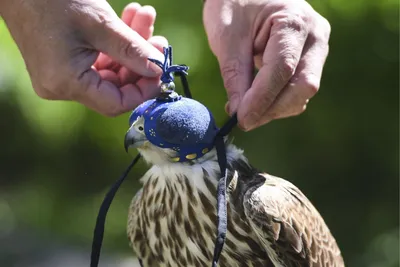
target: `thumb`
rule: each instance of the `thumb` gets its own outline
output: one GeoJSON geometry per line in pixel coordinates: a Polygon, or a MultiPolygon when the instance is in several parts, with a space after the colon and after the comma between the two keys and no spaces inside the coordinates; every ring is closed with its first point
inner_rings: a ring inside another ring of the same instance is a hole
{"type": "Polygon", "coordinates": [[[219,50],[216,56],[220,65],[220,69],[224,84],[228,97],[228,102],[226,106],[227,112],[231,115],[236,112],[247,90],[250,88],[252,80],[253,67],[251,43],[245,39],[241,39],[238,43],[238,39],[234,40],[228,37],[227,40],[223,40],[224,44],[219,47],[225,48],[219,50]]]}
{"type": "Polygon", "coordinates": [[[88,36],[91,36],[91,43],[94,47],[96,49],[112,58],[115,61],[126,67],[130,70],[140,75],[148,77],[155,77],[161,74],[161,69],[156,65],[148,60],[149,57],[163,61],[164,55],[156,48],[128,26],[116,16],[107,23],[99,23],[98,29],[88,29],[93,32],[88,36]]]}

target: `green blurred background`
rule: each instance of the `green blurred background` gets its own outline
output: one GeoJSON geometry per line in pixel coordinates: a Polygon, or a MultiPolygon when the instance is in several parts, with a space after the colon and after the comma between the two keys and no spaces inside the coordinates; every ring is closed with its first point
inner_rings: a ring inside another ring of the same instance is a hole
{"type": "MultiPolygon", "coordinates": [[[[325,0],[311,2],[314,8],[330,21],[332,28],[329,57],[324,71],[320,92],[310,103],[306,112],[298,117],[276,121],[247,134],[237,130],[233,134],[236,144],[243,148],[254,165],[270,173],[290,180],[303,190],[320,211],[336,237],[348,266],[361,267],[399,266],[399,169],[398,144],[399,38],[398,0],[372,1],[325,0]]],[[[44,101],[34,94],[22,59],[3,22],[0,20],[0,199],[0,267],[55,266],[88,266],[88,261],[94,224],[99,206],[106,191],[130,161],[134,153],[127,155],[123,149],[123,139],[127,126],[128,113],[117,118],[103,117],[75,103],[44,101]]],[[[226,97],[216,60],[209,50],[202,24],[202,1],[169,0],[149,0],[140,3],[153,5],[158,12],[155,34],[166,36],[175,49],[175,62],[191,66],[189,81],[195,97],[211,108],[221,125],[225,120],[224,106],[226,97]]],[[[147,168],[142,162],[130,175],[129,179],[119,191],[109,213],[105,236],[103,266],[130,266],[132,256],[125,234],[128,204],[139,187],[138,179],[147,168]]],[[[119,14],[128,0],[109,1],[119,14]]]]}

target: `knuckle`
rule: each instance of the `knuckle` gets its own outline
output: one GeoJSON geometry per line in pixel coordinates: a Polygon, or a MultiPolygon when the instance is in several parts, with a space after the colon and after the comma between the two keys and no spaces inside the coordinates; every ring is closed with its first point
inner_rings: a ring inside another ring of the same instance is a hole
{"type": "Polygon", "coordinates": [[[278,29],[289,29],[293,32],[304,33],[306,33],[308,28],[307,23],[307,17],[294,13],[283,12],[279,13],[276,13],[274,18],[273,16],[273,22],[277,27],[278,25],[278,29]]]}
{"type": "Polygon", "coordinates": [[[319,91],[320,85],[320,79],[317,78],[313,75],[308,75],[303,78],[300,83],[300,87],[304,89],[302,90],[306,90],[305,94],[306,94],[305,96],[307,99],[313,96],[319,91]]]}
{"type": "Polygon", "coordinates": [[[80,26],[80,30],[90,34],[94,29],[105,31],[103,29],[109,26],[116,18],[116,14],[114,14],[107,9],[100,9],[90,5],[86,5],[83,12],[87,15],[82,20],[82,10],[81,6],[77,5],[71,7],[72,12],[70,17],[73,23],[80,26]]]}
{"type": "Polygon", "coordinates": [[[278,62],[277,67],[274,71],[274,73],[272,76],[274,86],[275,85],[279,85],[283,86],[282,83],[287,81],[292,77],[295,72],[297,65],[297,61],[294,55],[293,55],[289,53],[282,55],[279,59],[279,64],[278,62]]]}
{"type": "Polygon", "coordinates": [[[99,27],[106,27],[111,24],[112,24],[115,19],[115,18],[114,14],[111,13],[106,10],[94,10],[96,11],[91,14],[92,18],[86,21],[90,22],[99,27]]]}
{"type": "Polygon", "coordinates": [[[324,29],[325,34],[325,38],[328,39],[329,39],[329,38],[331,31],[331,26],[328,20],[325,18],[321,16],[320,17],[320,24],[321,24],[323,29],[324,29]]]}
{"type": "Polygon", "coordinates": [[[140,49],[138,48],[137,44],[134,43],[127,40],[122,39],[120,45],[120,50],[122,54],[123,55],[124,55],[128,58],[132,58],[141,57],[140,49]]]}
{"type": "Polygon", "coordinates": [[[281,63],[279,67],[280,73],[282,74],[285,79],[289,79],[294,73],[296,69],[298,60],[295,55],[289,53],[285,55],[284,54],[281,63]]]}
{"type": "Polygon", "coordinates": [[[298,15],[291,15],[288,22],[289,29],[290,28],[295,31],[302,33],[308,32],[307,31],[307,25],[305,19],[298,15]]]}
{"type": "Polygon", "coordinates": [[[326,32],[328,33],[328,37],[330,35],[331,31],[331,25],[327,19],[322,17],[322,19],[323,19],[326,30],[326,32]]]}
{"type": "Polygon", "coordinates": [[[320,15],[318,13],[318,18],[314,24],[316,26],[310,32],[310,34],[313,38],[314,40],[324,44],[328,44],[330,38],[331,30],[331,26],[328,20],[320,15]]]}
{"type": "Polygon", "coordinates": [[[221,66],[221,73],[223,77],[224,86],[227,90],[231,89],[236,85],[237,79],[240,75],[240,64],[238,60],[234,60],[226,63],[221,66]]]}
{"type": "Polygon", "coordinates": [[[113,118],[118,116],[122,114],[128,110],[124,109],[123,105],[119,103],[106,103],[102,102],[104,103],[97,103],[98,111],[103,115],[107,117],[113,118]]]}
{"type": "Polygon", "coordinates": [[[103,115],[111,118],[117,117],[117,116],[122,114],[124,112],[122,112],[120,107],[112,107],[114,108],[110,108],[101,112],[103,115]]]}
{"type": "Polygon", "coordinates": [[[109,16],[110,15],[104,12],[96,12],[97,15],[96,18],[95,18],[99,26],[104,27],[112,23],[114,18],[109,16]]]}

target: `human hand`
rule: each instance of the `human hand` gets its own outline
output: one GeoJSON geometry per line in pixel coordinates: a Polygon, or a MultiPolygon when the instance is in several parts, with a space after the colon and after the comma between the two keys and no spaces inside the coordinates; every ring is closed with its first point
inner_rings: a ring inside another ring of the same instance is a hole
{"type": "Polygon", "coordinates": [[[156,65],[147,61],[148,57],[163,59],[162,48],[168,45],[167,39],[159,36],[152,37],[156,13],[154,8],[133,3],[126,7],[120,19],[105,0],[47,0],[17,1],[10,0],[8,5],[0,6],[0,12],[20,50],[26,64],[34,89],[39,96],[45,99],[58,100],[72,100],[77,101],[102,114],[109,116],[115,116],[125,112],[131,110],[144,101],[157,95],[159,91],[159,78],[161,71],[156,65]]]}
{"type": "Polygon", "coordinates": [[[296,0],[207,0],[204,7],[203,18],[211,49],[218,59],[226,90],[228,94],[227,112],[231,114],[237,112],[239,124],[244,130],[248,131],[267,123],[274,119],[298,115],[304,111],[310,98],[316,94],[319,88],[323,68],[328,52],[328,42],[330,34],[330,26],[326,19],[319,15],[306,1],[296,0]],[[254,78],[254,66],[259,70],[254,78]]]}

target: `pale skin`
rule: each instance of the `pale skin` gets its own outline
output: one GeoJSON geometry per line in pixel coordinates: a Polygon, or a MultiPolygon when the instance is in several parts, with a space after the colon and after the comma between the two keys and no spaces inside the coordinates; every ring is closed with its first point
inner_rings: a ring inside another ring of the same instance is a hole
{"type": "MultiPolygon", "coordinates": [[[[0,12],[23,57],[35,91],[39,97],[51,100],[69,100],[76,101],[106,116],[115,116],[130,111],[144,101],[158,95],[160,69],[146,59],[150,57],[162,59],[162,47],[169,45],[165,37],[153,35],[156,12],[153,7],[132,3],[126,6],[120,18],[105,0],[0,0],[0,12]]],[[[330,31],[330,24],[304,0],[207,0],[204,5],[203,21],[211,49],[218,60],[228,97],[226,109],[229,114],[237,112],[240,127],[246,131],[252,130],[273,120],[298,115],[304,111],[308,102],[318,91],[324,64],[327,56],[330,31]],[[254,77],[254,68],[259,71],[254,77]]]]}

